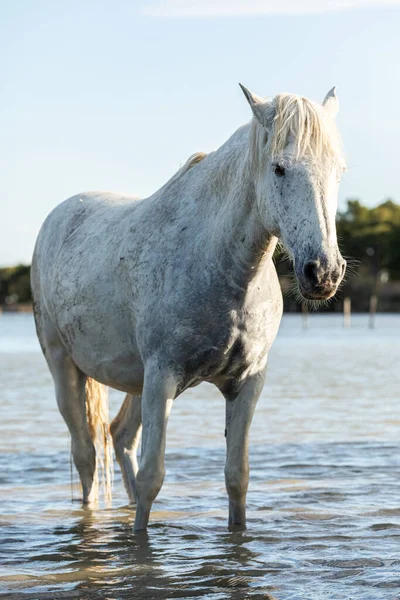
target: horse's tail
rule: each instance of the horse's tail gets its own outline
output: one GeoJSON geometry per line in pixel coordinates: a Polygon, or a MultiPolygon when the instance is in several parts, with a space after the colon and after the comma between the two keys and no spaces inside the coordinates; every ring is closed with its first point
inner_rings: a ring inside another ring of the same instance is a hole
{"type": "Polygon", "coordinates": [[[109,428],[108,388],[88,376],[86,383],[85,391],[86,393],[86,409],[89,432],[96,451],[96,467],[94,484],[98,489],[99,483],[99,472],[105,499],[110,502],[112,498],[113,468],[112,446],[109,428]]]}

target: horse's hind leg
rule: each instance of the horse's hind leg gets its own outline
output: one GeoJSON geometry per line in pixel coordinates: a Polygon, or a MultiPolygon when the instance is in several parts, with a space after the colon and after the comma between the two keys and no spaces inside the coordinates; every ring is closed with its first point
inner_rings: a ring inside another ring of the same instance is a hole
{"type": "Polygon", "coordinates": [[[138,470],[137,455],[137,450],[139,443],[142,426],[141,403],[141,397],[128,394],[125,399],[121,408],[118,414],[112,422],[110,428],[114,446],[116,457],[121,469],[125,485],[129,498],[132,503],[136,503],[136,475],[138,470]]]}
{"type": "Polygon", "coordinates": [[[88,503],[96,501],[98,493],[97,486],[94,482],[96,465],[96,454],[93,442],[90,436],[87,422],[85,398],[85,388],[86,376],[78,369],[69,356],[65,356],[62,351],[57,353],[56,357],[52,356],[51,360],[52,364],[51,369],[55,384],[57,402],[59,410],[67,425],[71,435],[71,446],[74,463],[78,471],[82,487],[83,497],[83,502],[88,503]]]}
{"type": "Polygon", "coordinates": [[[71,445],[74,462],[79,474],[83,493],[83,502],[88,503],[97,499],[98,488],[94,483],[96,464],[96,452],[89,431],[86,413],[86,400],[85,389],[86,377],[75,364],[60,341],[57,333],[50,320],[42,318],[38,328],[40,332],[40,341],[50,370],[54,381],[58,407],[67,425],[71,435],[71,445]]]}

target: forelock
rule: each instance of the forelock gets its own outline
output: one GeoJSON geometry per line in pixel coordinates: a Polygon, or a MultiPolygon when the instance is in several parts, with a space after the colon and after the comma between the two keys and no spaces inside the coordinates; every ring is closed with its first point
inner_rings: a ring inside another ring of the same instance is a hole
{"type": "Polygon", "coordinates": [[[288,93],[283,93],[276,96],[273,101],[275,112],[272,124],[270,138],[268,142],[268,151],[273,158],[280,157],[288,143],[289,137],[293,142],[295,150],[294,154],[297,159],[309,155],[315,158],[319,158],[323,156],[343,159],[343,154],[341,141],[335,122],[324,111],[323,106],[313,102],[306,98],[288,93]]]}
{"type": "Polygon", "coordinates": [[[323,106],[313,102],[303,97],[287,93],[283,93],[276,96],[269,105],[270,123],[268,130],[255,118],[253,119],[250,132],[249,142],[250,162],[259,165],[262,158],[268,155],[271,160],[285,158],[291,160],[297,160],[305,157],[309,157],[320,162],[335,162],[341,169],[346,165],[340,136],[334,120],[325,112],[323,106]],[[293,152],[290,157],[284,156],[284,152],[290,140],[293,144],[293,152]]]}

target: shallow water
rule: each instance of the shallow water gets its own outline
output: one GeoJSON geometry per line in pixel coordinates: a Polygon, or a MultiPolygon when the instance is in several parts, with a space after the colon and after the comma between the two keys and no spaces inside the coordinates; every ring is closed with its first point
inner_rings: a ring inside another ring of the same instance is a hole
{"type": "MultiPolygon", "coordinates": [[[[310,600],[331,599],[393,600],[400,597],[400,316],[378,316],[375,331],[368,330],[366,316],[353,317],[351,329],[343,329],[340,316],[313,315],[305,332],[299,316],[286,316],[270,356],[268,380],[255,415],[251,435],[251,478],[248,499],[248,529],[244,532],[227,531],[227,501],[224,485],[224,401],[217,391],[205,384],[188,392],[177,400],[170,418],[166,461],[167,475],[163,488],[155,503],[148,534],[133,534],[133,511],[128,507],[119,472],[116,468],[113,506],[82,510],[76,484],[71,499],[69,437],[54,400],[52,382],[37,344],[31,315],[0,315],[0,365],[2,418],[0,425],[0,597],[15,599],[170,599],[174,598],[310,600]]],[[[123,395],[111,393],[112,414],[117,411],[123,395]]]]}

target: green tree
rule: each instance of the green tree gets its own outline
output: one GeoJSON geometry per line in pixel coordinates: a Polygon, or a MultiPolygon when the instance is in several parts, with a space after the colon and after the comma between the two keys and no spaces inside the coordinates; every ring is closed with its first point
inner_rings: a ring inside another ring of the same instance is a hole
{"type": "Polygon", "coordinates": [[[15,267],[0,269],[0,304],[4,304],[9,297],[14,297],[16,302],[27,302],[31,301],[30,274],[30,266],[24,265],[19,265],[15,267]]]}
{"type": "Polygon", "coordinates": [[[362,205],[359,200],[352,199],[348,201],[346,210],[338,214],[337,227],[339,242],[344,255],[356,259],[359,263],[357,270],[365,278],[369,278],[377,283],[383,271],[387,271],[390,279],[400,279],[400,206],[389,199],[374,208],[369,208],[362,205]]]}

